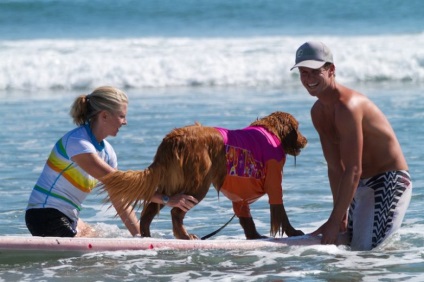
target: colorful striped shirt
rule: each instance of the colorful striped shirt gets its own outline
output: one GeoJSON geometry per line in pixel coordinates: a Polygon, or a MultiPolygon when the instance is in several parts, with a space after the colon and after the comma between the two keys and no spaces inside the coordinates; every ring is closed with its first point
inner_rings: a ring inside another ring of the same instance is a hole
{"type": "Polygon", "coordinates": [[[100,144],[97,142],[88,125],[83,125],[65,134],[62,138],[57,141],[48,158],[42,172],[33,189],[29,199],[27,209],[40,208],[55,208],[63,213],[76,223],[82,208],[82,203],[88,195],[98,184],[98,180],[91,176],[70,159],[75,155],[87,153],[96,153],[106,162],[112,167],[117,168],[117,158],[114,149],[105,139],[100,144]]]}

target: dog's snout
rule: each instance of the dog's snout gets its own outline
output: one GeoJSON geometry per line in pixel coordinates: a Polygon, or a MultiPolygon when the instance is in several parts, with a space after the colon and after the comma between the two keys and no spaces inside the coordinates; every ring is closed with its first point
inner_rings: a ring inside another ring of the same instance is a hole
{"type": "Polygon", "coordinates": [[[308,142],[306,138],[307,137],[305,137],[298,132],[298,141],[299,149],[301,149],[305,148],[308,142]]]}

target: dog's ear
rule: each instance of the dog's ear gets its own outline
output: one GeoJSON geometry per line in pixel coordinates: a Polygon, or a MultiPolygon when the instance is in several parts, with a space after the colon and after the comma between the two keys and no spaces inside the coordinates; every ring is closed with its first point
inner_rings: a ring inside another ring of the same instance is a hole
{"type": "Polygon", "coordinates": [[[284,151],[288,154],[292,155],[296,155],[296,151],[301,148],[299,148],[298,123],[296,119],[291,115],[287,113],[279,112],[273,113],[278,117],[280,124],[278,132],[284,151]]]}
{"type": "Polygon", "coordinates": [[[286,125],[285,125],[282,133],[281,140],[282,145],[286,154],[292,155],[296,156],[296,152],[299,148],[298,141],[298,133],[296,129],[290,126],[286,125]]]}

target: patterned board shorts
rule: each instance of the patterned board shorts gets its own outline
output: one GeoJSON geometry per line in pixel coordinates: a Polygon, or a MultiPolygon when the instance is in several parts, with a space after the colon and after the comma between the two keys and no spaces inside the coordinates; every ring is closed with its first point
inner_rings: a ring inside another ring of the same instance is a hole
{"type": "Polygon", "coordinates": [[[412,193],[412,183],[408,171],[392,171],[383,173],[367,179],[361,179],[352,202],[349,209],[348,224],[348,230],[351,240],[351,246],[352,250],[370,250],[378,246],[386,239],[400,228],[402,222],[410,201],[412,193]]]}

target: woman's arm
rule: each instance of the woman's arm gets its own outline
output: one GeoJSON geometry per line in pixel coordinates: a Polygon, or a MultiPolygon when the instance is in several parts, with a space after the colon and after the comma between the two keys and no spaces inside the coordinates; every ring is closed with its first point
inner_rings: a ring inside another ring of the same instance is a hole
{"type": "MultiPolygon", "coordinates": [[[[85,154],[80,154],[73,157],[72,160],[79,165],[82,169],[95,178],[99,179],[111,172],[116,170],[104,161],[96,154],[90,153],[85,154]]],[[[111,203],[116,210],[122,221],[133,236],[140,234],[140,228],[138,220],[132,207],[124,207],[121,202],[115,202],[117,201],[111,203]]]]}

